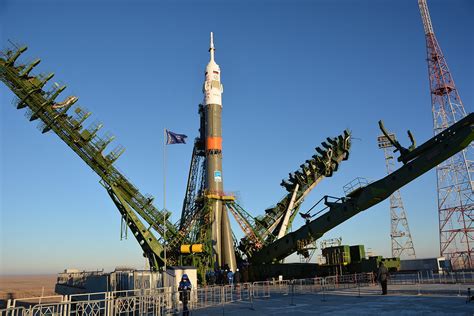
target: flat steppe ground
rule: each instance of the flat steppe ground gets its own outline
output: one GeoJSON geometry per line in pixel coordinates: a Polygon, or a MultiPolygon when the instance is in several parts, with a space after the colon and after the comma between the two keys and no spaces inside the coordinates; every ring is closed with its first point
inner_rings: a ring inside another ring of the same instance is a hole
{"type": "Polygon", "coordinates": [[[54,290],[56,282],[57,276],[55,275],[0,275],[0,300],[5,300],[9,296],[9,292],[15,298],[21,298],[39,296],[43,293],[44,296],[50,295],[54,295],[54,290]]]}

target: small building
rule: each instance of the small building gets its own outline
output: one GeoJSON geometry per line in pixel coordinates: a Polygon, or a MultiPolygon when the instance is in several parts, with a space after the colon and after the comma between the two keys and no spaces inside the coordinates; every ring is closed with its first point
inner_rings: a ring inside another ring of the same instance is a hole
{"type": "Polygon", "coordinates": [[[162,274],[159,272],[153,272],[146,270],[137,270],[133,268],[125,267],[117,267],[113,272],[107,273],[102,270],[90,271],[80,271],[76,269],[65,269],[64,272],[58,274],[57,282],[55,288],[55,292],[62,295],[105,292],[114,291],[121,291],[143,289],[148,289],[162,287],[162,274]]]}
{"type": "Polygon", "coordinates": [[[434,258],[427,258],[417,259],[401,260],[401,265],[400,270],[406,272],[430,271],[434,273],[443,273],[452,270],[451,261],[443,257],[436,257],[434,258]]]}

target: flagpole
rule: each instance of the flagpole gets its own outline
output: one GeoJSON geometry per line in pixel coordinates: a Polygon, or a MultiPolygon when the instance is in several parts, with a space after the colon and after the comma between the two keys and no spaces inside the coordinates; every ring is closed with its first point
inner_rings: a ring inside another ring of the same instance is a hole
{"type": "MultiPolygon", "coordinates": [[[[167,140],[166,133],[166,129],[165,127],[163,137],[164,135],[163,142],[163,217],[164,233],[163,240],[166,241],[166,188],[166,138],[167,140]]],[[[166,244],[164,244],[164,262],[163,283],[163,287],[165,287],[166,269],[167,262],[166,261],[166,244]]]]}
{"type": "Polygon", "coordinates": [[[166,168],[167,168],[166,164],[167,156],[166,149],[167,145],[172,144],[179,144],[181,143],[186,144],[185,140],[187,136],[183,134],[177,134],[167,130],[168,129],[164,128],[163,149],[163,232],[164,256],[164,260],[163,285],[164,285],[166,277],[167,258],[166,247],[167,235],[166,237],[167,225],[167,220],[166,197],[166,168]]]}

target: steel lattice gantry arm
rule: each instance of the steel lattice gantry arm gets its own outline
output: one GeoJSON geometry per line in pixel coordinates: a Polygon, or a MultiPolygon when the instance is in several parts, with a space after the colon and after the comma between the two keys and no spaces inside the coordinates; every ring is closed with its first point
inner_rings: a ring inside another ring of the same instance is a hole
{"type": "Polygon", "coordinates": [[[169,241],[168,246],[169,249],[178,249],[180,244],[185,243],[203,242],[194,240],[189,233],[195,229],[194,225],[198,225],[199,220],[201,216],[200,212],[205,211],[203,194],[204,190],[205,160],[204,153],[201,148],[201,142],[199,138],[196,138],[193,149],[185,196],[183,203],[181,218],[175,227],[179,227],[176,237],[169,241]]]}
{"type": "Polygon", "coordinates": [[[202,200],[199,204],[199,198],[202,197],[204,189],[205,163],[205,153],[202,147],[202,142],[200,138],[196,138],[193,149],[186,191],[185,197],[183,203],[181,218],[179,224],[180,231],[186,231],[191,223],[196,214],[197,211],[201,209],[203,205],[202,200]]]}
{"type": "Polygon", "coordinates": [[[272,263],[283,259],[301,247],[310,243],[319,238],[328,231],[359,213],[383,201],[399,188],[412,181],[470,145],[474,138],[474,113],[463,119],[429,140],[417,148],[413,148],[404,151],[400,158],[404,161],[405,165],[384,178],[349,193],[346,198],[342,198],[340,202],[326,202],[329,211],[295,231],[264,247],[253,255],[251,259],[253,264],[272,263]]]}
{"type": "MultiPolygon", "coordinates": [[[[184,239],[189,239],[189,231],[196,231],[196,227],[192,227],[195,225],[199,225],[198,223],[203,214],[199,214],[205,209],[204,205],[205,203],[204,198],[206,167],[205,134],[205,126],[206,124],[204,106],[199,104],[200,128],[200,136],[195,139],[193,149],[187,183],[185,197],[183,203],[181,218],[177,226],[179,227],[179,234],[184,239]]],[[[178,240],[173,240],[171,243],[178,244],[178,240]]],[[[196,240],[188,240],[191,242],[196,242],[196,240]]]]}
{"type": "MultiPolygon", "coordinates": [[[[259,223],[237,203],[235,201],[231,201],[225,204],[228,209],[234,217],[240,227],[246,236],[247,240],[251,242],[250,246],[259,249],[264,245],[264,240],[262,236],[258,233],[264,229],[259,227],[259,223]]],[[[242,243],[238,246],[243,252],[247,252],[247,250],[242,243]]]]}
{"type": "MultiPolygon", "coordinates": [[[[325,177],[331,177],[334,172],[337,171],[341,162],[348,159],[351,144],[349,131],[346,130],[340,135],[334,138],[327,138],[327,141],[322,143],[322,147],[316,147],[316,154],[299,167],[301,169],[290,175],[288,180],[283,180],[281,184],[288,192],[275,206],[265,210],[265,215],[256,218],[255,222],[259,225],[254,227],[254,231],[265,240],[265,243],[269,243],[276,239],[286,234],[300,206],[304,199],[309,193],[325,177]]],[[[259,247],[254,246],[250,247],[248,245],[250,240],[246,237],[241,240],[241,248],[245,250],[249,254],[259,247]]]]}
{"type": "Polygon", "coordinates": [[[150,268],[155,271],[160,267],[164,265],[166,260],[164,254],[164,250],[163,246],[140,220],[124,199],[119,190],[116,186],[109,186],[104,184],[111,198],[121,214],[123,219],[144,251],[144,255],[148,260],[150,264],[150,268]]]}
{"type": "Polygon", "coordinates": [[[97,134],[102,125],[98,123],[86,129],[82,128],[85,121],[91,113],[77,106],[74,111],[74,116],[70,116],[67,112],[78,99],[74,97],[68,97],[63,103],[54,101],[66,86],[56,86],[50,91],[42,90],[47,83],[54,75],[34,76],[30,75],[31,70],[39,64],[38,60],[29,65],[16,65],[16,59],[26,50],[26,46],[16,51],[7,50],[0,59],[0,78],[13,92],[19,99],[17,105],[18,109],[27,107],[30,121],[38,119],[42,122],[41,131],[45,133],[51,130],[55,133],[97,173],[117,206],[122,205],[119,209],[123,216],[133,222],[131,228],[148,258],[155,258],[149,262],[155,269],[164,263],[161,255],[162,247],[155,239],[149,236],[151,227],[159,233],[165,241],[173,239],[177,233],[176,227],[168,221],[169,213],[160,211],[152,204],[153,198],[143,196],[135,186],[112,165],[125,150],[120,146],[105,155],[104,151],[113,138],[101,138],[97,134]],[[149,224],[148,229],[144,226],[134,212],[149,224]]]}

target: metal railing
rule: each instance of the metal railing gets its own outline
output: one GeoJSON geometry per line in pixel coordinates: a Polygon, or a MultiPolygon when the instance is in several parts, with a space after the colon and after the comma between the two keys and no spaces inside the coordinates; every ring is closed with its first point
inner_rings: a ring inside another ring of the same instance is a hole
{"type": "Polygon", "coordinates": [[[474,284],[474,271],[466,271],[438,273],[434,273],[431,271],[419,271],[421,272],[407,274],[403,273],[392,274],[388,280],[388,284],[474,284]]]}
{"type": "MultiPolygon", "coordinates": [[[[183,307],[179,294],[174,288],[156,288],[125,291],[116,291],[58,296],[8,300],[6,309],[0,310],[0,316],[112,316],[165,315],[181,312],[183,307]]],[[[271,295],[308,294],[329,291],[340,288],[373,285],[373,273],[365,273],[347,276],[343,276],[276,281],[267,281],[248,283],[242,283],[231,285],[202,287],[191,290],[189,297],[188,309],[195,310],[219,306],[235,302],[244,301],[251,302],[255,299],[269,299],[271,295]]]]}
{"type": "MultiPolygon", "coordinates": [[[[173,288],[156,288],[154,289],[145,289],[78,294],[62,296],[61,295],[8,300],[6,309],[0,310],[0,316],[137,316],[145,315],[149,316],[174,314],[183,311],[183,305],[179,293],[173,288]]],[[[247,302],[252,304],[254,300],[270,299],[274,297],[289,296],[293,304],[293,297],[297,295],[306,295],[317,294],[321,295],[343,293],[361,293],[361,287],[375,286],[375,279],[373,273],[360,273],[347,275],[289,280],[267,281],[248,283],[242,283],[231,285],[200,287],[190,291],[188,307],[191,311],[221,306],[237,302],[247,302]]],[[[388,281],[393,287],[393,292],[421,295],[443,290],[437,284],[448,284],[444,290],[448,294],[456,294],[460,296],[467,284],[474,283],[474,272],[461,272],[446,274],[420,273],[410,274],[393,274],[388,281]],[[425,284],[424,288],[420,287],[425,284]]],[[[367,291],[379,291],[375,287],[367,291]]]]}

